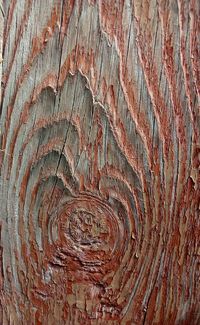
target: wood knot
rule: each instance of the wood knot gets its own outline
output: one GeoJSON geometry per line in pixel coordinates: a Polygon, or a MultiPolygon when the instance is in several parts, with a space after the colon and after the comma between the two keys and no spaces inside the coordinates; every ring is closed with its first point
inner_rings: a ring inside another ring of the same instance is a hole
{"type": "Polygon", "coordinates": [[[89,245],[93,244],[99,245],[102,240],[105,241],[105,238],[108,233],[108,230],[105,223],[102,218],[99,218],[95,215],[86,211],[82,210],[76,210],[78,211],[74,211],[70,217],[69,222],[69,233],[74,241],[82,245],[89,245]]]}
{"type": "Polygon", "coordinates": [[[50,264],[66,267],[68,271],[72,271],[75,277],[80,271],[85,273],[86,277],[90,274],[99,274],[100,278],[106,273],[113,271],[113,268],[117,267],[119,260],[123,255],[122,252],[125,242],[123,225],[120,219],[106,202],[101,199],[88,194],[81,194],[80,196],[69,201],[64,204],[51,216],[49,224],[50,234],[49,244],[52,243],[49,250],[48,259],[50,264]]]}

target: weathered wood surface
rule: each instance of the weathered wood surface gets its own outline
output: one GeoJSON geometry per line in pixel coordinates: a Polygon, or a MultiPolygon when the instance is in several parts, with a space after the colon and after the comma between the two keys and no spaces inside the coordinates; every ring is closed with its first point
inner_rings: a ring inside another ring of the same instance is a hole
{"type": "Polygon", "coordinates": [[[199,0],[193,0],[107,0],[103,1],[59,0],[5,0],[1,120],[1,150],[0,155],[1,181],[0,203],[2,268],[1,266],[2,307],[1,324],[26,325],[33,324],[52,325],[71,324],[196,325],[200,324],[200,303],[199,194],[198,171],[200,159],[198,98],[199,92],[199,68],[198,33],[199,0]]]}
{"type": "MultiPolygon", "coordinates": [[[[3,62],[2,57],[2,53],[3,37],[3,28],[4,16],[4,12],[3,7],[2,0],[0,0],[0,80],[1,82],[2,74],[2,62],[3,62]]],[[[0,104],[1,102],[1,84],[0,86],[0,104]]]]}

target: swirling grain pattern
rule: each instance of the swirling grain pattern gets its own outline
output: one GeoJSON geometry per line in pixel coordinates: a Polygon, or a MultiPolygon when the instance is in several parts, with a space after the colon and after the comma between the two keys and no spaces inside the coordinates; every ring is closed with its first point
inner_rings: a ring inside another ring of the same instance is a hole
{"type": "Polygon", "coordinates": [[[0,9],[4,23],[2,94],[0,123],[1,133],[0,169],[1,173],[0,186],[0,255],[1,263],[0,276],[2,310],[0,321],[3,325],[121,324],[132,325],[200,325],[200,236],[199,207],[200,199],[199,176],[200,154],[199,92],[200,78],[199,49],[198,45],[200,4],[198,0],[107,0],[103,1],[75,0],[5,0],[0,9]]]}

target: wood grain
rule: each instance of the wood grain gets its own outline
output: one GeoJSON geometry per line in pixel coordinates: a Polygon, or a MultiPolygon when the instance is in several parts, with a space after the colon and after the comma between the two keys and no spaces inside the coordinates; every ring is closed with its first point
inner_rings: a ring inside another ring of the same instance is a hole
{"type": "MultiPolygon", "coordinates": [[[[74,0],[5,0],[3,4],[4,19],[2,96],[0,126],[1,130],[0,177],[1,285],[2,314],[0,321],[3,325],[121,324],[132,325],[200,325],[200,276],[199,172],[200,158],[199,87],[200,83],[199,48],[199,0],[108,0],[104,1],[74,0]]],[[[3,17],[0,11],[0,26],[3,17]]]]}

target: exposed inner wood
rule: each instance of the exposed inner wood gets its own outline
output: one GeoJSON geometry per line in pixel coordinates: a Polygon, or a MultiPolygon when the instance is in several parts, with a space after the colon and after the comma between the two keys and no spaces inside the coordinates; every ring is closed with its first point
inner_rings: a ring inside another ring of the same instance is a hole
{"type": "Polygon", "coordinates": [[[117,324],[136,325],[200,325],[200,218],[200,191],[199,184],[200,148],[199,137],[200,127],[199,112],[200,58],[198,45],[200,4],[199,0],[97,0],[6,0],[0,3],[0,68],[2,63],[0,126],[0,251],[1,267],[0,271],[1,305],[0,324],[7,325],[117,324]]]}

